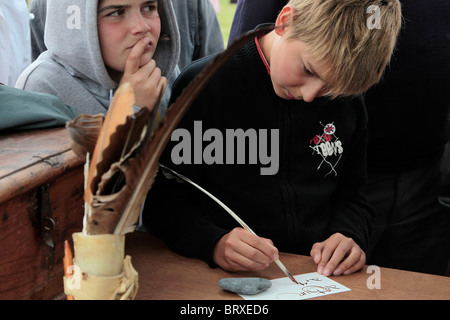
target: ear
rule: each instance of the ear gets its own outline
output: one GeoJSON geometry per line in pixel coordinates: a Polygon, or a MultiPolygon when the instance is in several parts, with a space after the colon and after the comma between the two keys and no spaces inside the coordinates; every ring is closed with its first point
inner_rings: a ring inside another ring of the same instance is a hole
{"type": "Polygon", "coordinates": [[[276,20],[275,27],[275,32],[280,36],[282,36],[286,31],[292,19],[292,16],[294,12],[294,8],[288,5],[285,5],[279,14],[276,20]]]}

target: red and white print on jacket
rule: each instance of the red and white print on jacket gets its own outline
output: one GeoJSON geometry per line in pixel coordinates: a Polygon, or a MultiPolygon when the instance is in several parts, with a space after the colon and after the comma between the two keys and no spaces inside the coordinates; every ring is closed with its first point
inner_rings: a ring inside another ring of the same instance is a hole
{"type": "Polygon", "coordinates": [[[323,127],[323,133],[317,135],[313,137],[310,141],[310,147],[313,151],[313,155],[319,155],[322,159],[317,169],[318,171],[323,165],[330,169],[325,175],[324,177],[326,177],[333,172],[336,177],[338,172],[335,169],[341,158],[344,150],[342,143],[336,135],[336,127],[333,122],[326,125],[320,123],[323,127]]]}

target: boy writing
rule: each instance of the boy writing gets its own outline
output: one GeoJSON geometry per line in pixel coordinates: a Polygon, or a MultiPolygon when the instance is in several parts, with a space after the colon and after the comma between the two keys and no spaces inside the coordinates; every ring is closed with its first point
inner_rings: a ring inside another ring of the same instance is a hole
{"type": "MultiPolygon", "coordinates": [[[[311,255],[318,266],[318,272],[327,276],[352,273],[363,267],[373,213],[364,196],[366,172],[367,115],[360,95],[378,81],[392,54],[401,22],[401,9],[398,0],[291,0],[279,14],[273,31],[244,45],[213,78],[196,100],[182,121],[160,162],[193,180],[225,203],[243,219],[260,237],[256,236],[237,226],[235,221],[221,208],[194,188],[159,175],[148,196],[144,224],[165,240],[169,247],[182,254],[199,258],[230,271],[265,269],[278,255],[278,250],[311,255]],[[220,151],[221,136],[213,133],[222,132],[223,136],[232,131],[244,133],[235,137],[250,139],[246,133],[255,132],[259,134],[258,144],[248,144],[244,161],[232,161],[243,148],[228,146],[220,151]],[[256,163],[249,161],[256,148],[279,152],[279,165],[275,173],[261,175],[262,158],[256,163]],[[371,5],[378,8],[381,28],[369,28],[367,10],[371,5]],[[263,133],[275,132],[275,143],[264,145],[263,133]],[[195,140],[200,127],[203,131],[202,141],[184,141],[187,131],[195,140]],[[212,141],[202,151],[198,148],[204,141],[212,141]],[[218,161],[199,161],[199,155],[218,161]],[[215,158],[222,151],[226,156],[215,158]],[[179,147],[193,145],[193,149],[179,147]],[[194,160],[189,160],[189,154],[193,154],[194,160]]],[[[204,59],[189,66],[175,83],[173,94],[174,100],[194,76],[198,74],[211,59],[204,59]]]]}

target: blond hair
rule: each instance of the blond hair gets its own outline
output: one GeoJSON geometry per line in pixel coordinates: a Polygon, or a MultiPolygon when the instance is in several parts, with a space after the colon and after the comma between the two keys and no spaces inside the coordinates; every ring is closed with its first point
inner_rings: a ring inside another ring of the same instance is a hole
{"type": "Polygon", "coordinates": [[[340,95],[346,96],[363,93],[373,85],[379,81],[386,66],[390,60],[401,25],[401,3],[397,0],[290,0],[288,5],[294,8],[292,27],[288,39],[297,39],[307,43],[310,49],[308,55],[318,63],[323,63],[331,67],[325,75],[321,75],[328,85],[327,95],[334,98],[340,95]],[[372,20],[376,18],[379,24],[374,24],[372,20]]]}

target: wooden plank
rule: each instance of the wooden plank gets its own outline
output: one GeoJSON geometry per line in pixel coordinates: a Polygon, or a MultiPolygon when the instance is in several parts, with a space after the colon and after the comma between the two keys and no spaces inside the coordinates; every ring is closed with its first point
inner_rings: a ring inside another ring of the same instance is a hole
{"type": "Polygon", "coordinates": [[[70,148],[71,142],[67,132],[64,128],[57,128],[53,129],[30,131],[8,136],[0,136],[0,203],[39,186],[49,180],[61,175],[66,171],[82,165],[83,160],[77,157],[70,148]]]}
{"type": "Polygon", "coordinates": [[[0,179],[17,171],[28,167],[38,162],[44,158],[52,157],[56,154],[62,153],[70,150],[71,141],[65,129],[61,128],[52,128],[54,129],[27,131],[9,135],[0,136],[0,179]]]}

